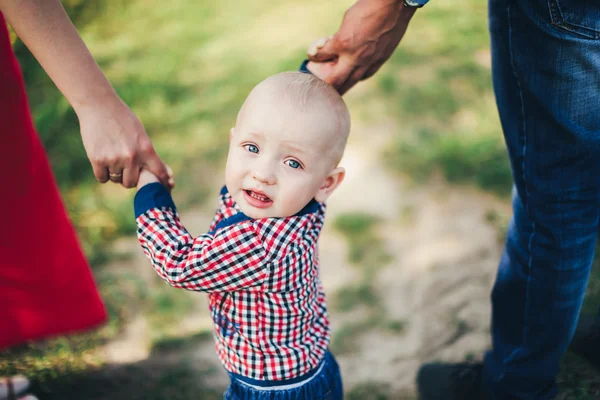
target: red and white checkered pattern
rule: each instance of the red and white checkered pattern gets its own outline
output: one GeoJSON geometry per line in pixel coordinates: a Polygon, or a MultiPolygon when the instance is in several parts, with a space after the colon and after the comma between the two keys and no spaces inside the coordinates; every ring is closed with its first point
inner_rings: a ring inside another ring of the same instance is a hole
{"type": "MultiPolygon", "coordinates": [[[[137,218],[139,242],[157,272],[166,282],[175,287],[208,293],[210,310],[214,321],[217,352],[227,371],[260,380],[282,380],[298,377],[317,367],[324,356],[330,340],[330,330],[323,289],[319,277],[317,242],[324,220],[325,205],[320,203],[316,212],[285,218],[250,219],[218,229],[214,234],[204,234],[194,239],[182,225],[175,209],[168,207],[150,209],[137,218]]],[[[221,197],[221,204],[211,225],[210,232],[224,219],[241,212],[229,194],[225,192],[221,197]]]]}

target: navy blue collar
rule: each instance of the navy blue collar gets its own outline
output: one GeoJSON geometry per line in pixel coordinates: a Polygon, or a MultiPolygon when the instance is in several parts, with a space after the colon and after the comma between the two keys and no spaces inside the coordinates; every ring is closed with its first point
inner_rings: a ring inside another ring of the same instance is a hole
{"type": "MultiPolygon", "coordinates": [[[[215,227],[213,231],[209,232],[209,234],[214,234],[216,231],[225,227],[240,223],[241,222],[254,219],[245,214],[240,211],[232,216],[224,219],[219,222],[215,227]]],[[[293,216],[302,216],[313,213],[317,212],[319,208],[319,203],[313,198],[310,202],[297,213],[293,216]]],[[[228,189],[224,185],[220,192],[222,196],[228,193],[228,189]]]]}

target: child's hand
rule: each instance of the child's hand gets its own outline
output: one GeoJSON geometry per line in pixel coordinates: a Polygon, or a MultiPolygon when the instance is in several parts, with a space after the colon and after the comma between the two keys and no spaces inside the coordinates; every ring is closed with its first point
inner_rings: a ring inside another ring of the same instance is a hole
{"type": "Polygon", "coordinates": [[[166,165],[167,172],[168,174],[168,178],[169,190],[172,190],[175,186],[175,182],[174,178],[173,171],[170,166],[166,165]]]}
{"type": "Polygon", "coordinates": [[[320,63],[309,61],[306,67],[313,75],[322,80],[326,81],[327,77],[332,73],[335,62],[331,61],[320,63]]]}
{"type": "MultiPolygon", "coordinates": [[[[332,72],[337,60],[331,60],[333,61],[320,62],[316,62],[310,61],[306,66],[309,71],[315,76],[322,80],[326,80],[326,79],[332,72]]],[[[330,38],[321,38],[315,41],[308,47],[307,52],[308,55],[313,55],[317,53],[327,42],[330,38]]]]}
{"type": "Polygon", "coordinates": [[[143,168],[140,173],[137,185],[137,190],[139,190],[144,186],[151,183],[158,182],[159,182],[159,180],[155,174],[144,168],[143,168]]]}
{"type": "MultiPolygon", "coordinates": [[[[140,173],[137,185],[137,190],[140,190],[144,186],[151,183],[160,182],[156,175],[146,169],[144,167],[140,173]]],[[[173,189],[175,185],[172,169],[166,164],[166,168],[168,175],[168,180],[169,188],[168,186],[169,191],[173,189]]]]}

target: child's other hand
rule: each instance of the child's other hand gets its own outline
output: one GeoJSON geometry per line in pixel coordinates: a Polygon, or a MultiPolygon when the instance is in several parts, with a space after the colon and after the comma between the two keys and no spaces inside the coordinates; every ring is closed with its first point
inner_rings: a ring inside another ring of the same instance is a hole
{"type": "MultiPolygon", "coordinates": [[[[337,61],[336,59],[331,61],[321,62],[316,62],[310,61],[306,66],[309,71],[315,76],[322,80],[326,80],[326,79],[332,72],[337,61]]],[[[308,55],[312,55],[316,54],[318,50],[322,48],[327,42],[330,38],[324,37],[326,38],[321,38],[315,41],[308,47],[307,52],[308,55]]]]}
{"type": "MultiPolygon", "coordinates": [[[[143,168],[140,174],[137,186],[137,190],[140,190],[144,186],[151,183],[159,182],[159,180],[156,175],[155,175],[147,169],[143,168]]],[[[172,169],[166,164],[166,168],[168,175],[168,180],[169,188],[168,186],[169,191],[173,189],[175,185],[175,183],[172,169]]]]}
{"type": "Polygon", "coordinates": [[[326,82],[327,77],[331,74],[335,65],[335,62],[331,61],[320,63],[310,61],[306,67],[313,75],[326,82]]]}
{"type": "Polygon", "coordinates": [[[175,186],[175,182],[174,178],[173,171],[170,166],[166,165],[167,172],[168,174],[168,178],[169,190],[172,190],[175,186]]]}

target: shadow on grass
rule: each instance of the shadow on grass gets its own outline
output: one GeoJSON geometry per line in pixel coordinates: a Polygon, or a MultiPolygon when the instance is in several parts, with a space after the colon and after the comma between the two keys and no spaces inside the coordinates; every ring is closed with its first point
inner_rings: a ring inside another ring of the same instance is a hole
{"type": "Polygon", "coordinates": [[[600,398],[600,371],[596,369],[584,360],[573,353],[567,352],[564,357],[561,363],[561,371],[557,379],[559,386],[561,390],[557,400],[591,400],[600,398]]]}
{"type": "MultiPolygon", "coordinates": [[[[571,352],[567,352],[562,360],[560,373],[557,379],[561,392],[557,400],[590,400],[600,398],[600,370],[594,367],[586,361],[571,352]]],[[[595,256],[589,280],[583,307],[581,314],[596,315],[600,306],[600,245],[597,241],[595,256]]]]}
{"type": "Polygon", "coordinates": [[[98,367],[93,367],[74,373],[70,371],[63,373],[59,370],[54,370],[52,376],[34,380],[32,387],[32,393],[45,400],[83,399],[88,400],[128,400],[137,399],[152,400],[167,399],[180,400],[203,399],[222,399],[224,388],[214,384],[214,377],[218,370],[212,365],[199,365],[193,362],[192,355],[195,347],[203,344],[208,340],[212,341],[211,336],[204,333],[157,344],[147,359],[136,363],[123,365],[109,364],[98,367]]]}

